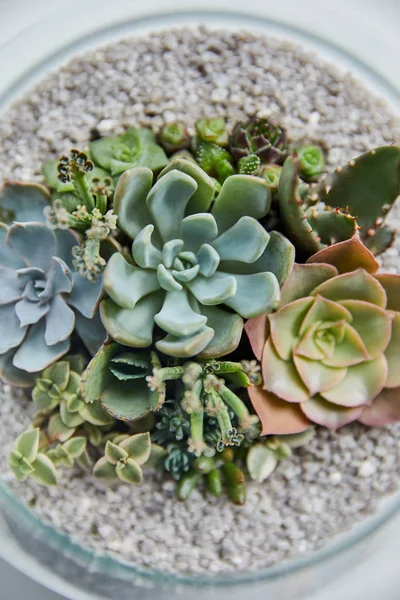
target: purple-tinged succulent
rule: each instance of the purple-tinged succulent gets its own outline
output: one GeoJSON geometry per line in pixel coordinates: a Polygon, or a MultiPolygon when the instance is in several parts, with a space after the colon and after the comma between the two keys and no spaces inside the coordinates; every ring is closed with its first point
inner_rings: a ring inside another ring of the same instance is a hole
{"type": "Polygon", "coordinates": [[[283,287],[281,301],[275,313],[249,320],[245,327],[255,353],[262,362],[263,386],[250,388],[249,395],[263,425],[263,434],[288,434],[303,431],[313,422],[334,430],[357,419],[368,425],[386,425],[400,420],[400,275],[377,274],[379,264],[356,236],[351,239],[329,247],[312,256],[306,265],[297,265],[283,287]]]}

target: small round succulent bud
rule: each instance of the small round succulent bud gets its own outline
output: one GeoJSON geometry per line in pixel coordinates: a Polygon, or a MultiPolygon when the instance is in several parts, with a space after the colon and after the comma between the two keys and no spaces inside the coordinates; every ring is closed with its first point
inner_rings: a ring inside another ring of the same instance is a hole
{"type": "Polygon", "coordinates": [[[295,149],[295,154],[299,160],[300,170],[300,176],[307,180],[312,180],[323,174],[325,167],[325,161],[322,149],[316,145],[305,145],[295,149]]]}
{"type": "Polygon", "coordinates": [[[245,156],[256,154],[260,159],[263,164],[272,163],[282,163],[287,153],[287,147],[286,134],[284,130],[278,126],[274,126],[267,120],[256,117],[252,117],[246,121],[237,123],[232,133],[229,145],[231,154],[238,160],[245,156]]]}
{"type": "Polygon", "coordinates": [[[199,119],[195,124],[196,132],[199,140],[208,142],[212,142],[223,147],[228,145],[229,137],[225,120],[221,117],[207,118],[199,119]]]}
{"type": "Polygon", "coordinates": [[[253,154],[248,156],[242,157],[238,162],[238,169],[240,174],[255,175],[260,167],[261,163],[259,156],[253,154]]]}
{"type": "Polygon", "coordinates": [[[159,143],[162,145],[166,152],[171,153],[189,148],[191,139],[190,135],[188,132],[184,123],[179,121],[175,121],[165,124],[162,128],[159,134],[159,143]]]}
{"type": "Polygon", "coordinates": [[[273,164],[268,164],[270,165],[265,165],[260,168],[258,172],[258,176],[262,177],[266,181],[269,188],[272,192],[278,191],[279,183],[282,169],[279,165],[273,164]]]}

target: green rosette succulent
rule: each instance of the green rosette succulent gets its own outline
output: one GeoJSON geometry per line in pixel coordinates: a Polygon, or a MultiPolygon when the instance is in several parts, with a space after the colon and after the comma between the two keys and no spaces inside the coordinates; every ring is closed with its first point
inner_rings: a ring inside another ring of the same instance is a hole
{"type": "Polygon", "coordinates": [[[163,125],[158,137],[159,142],[168,154],[188,149],[190,147],[191,137],[187,129],[186,124],[180,121],[174,121],[163,125]]]}
{"type": "Polygon", "coordinates": [[[114,483],[120,481],[125,483],[140,484],[143,478],[142,465],[147,462],[150,457],[151,451],[151,442],[149,433],[143,433],[131,436],[127,435],[122,435],[117,437],[112,441],[107,442],[105,450],[105,456],[100,459],[94,466],[93,473],[97,478],[109,483],[114,483]]]}
{"type": "Polygon", "coordinates": [[[257,220],[269,212],[270,194],[265,181],[260,178],[246,175],[231,176],[225,181],[218,196],[211,207],[214,196],[214,184],[201,168],[189,161],[179,160],[167,167],[153,187],[153,173],[147,168],[135,168],[124,174],[118,184],[113,205],[119,218],[119,227],[133,239],[132,252],[134,264],[128,262],[121,253],[114,254],[109,261],[104,274],[104,288],[109,297],[101,302],[100,309],[104,326],[115,341],[130,347],[148,347],[154,342],[154,325],[167,333],[166,337],[156,340],[155,347],[168,356],[187,357],[198,355],[205,357],[222,356],[234,350],[240,341],[244,318],[249,318],[275,308],[280,299],[280,283],[286,279],[292,267],[294,250],[289,241],[277,232],[267,233],[257,220]]]}
{"type": "Polygon", "coordinates": [[[229,135],[226,124],[225,119],[221,117],[215,117],[211,118],[203,118],[196,121],[195,126],[197,137],[197,141],[211,142],[223,147],[227,146],[229,141],[229,135]]]}
{"type": "Polygon", "coordinates": [[[275,313],[249,321],[245,327],[255,353],[262,363],[263,386],[249,389],[250,397],[263,425],[262,434],[286,434],[304,431],[314,422],[334,430],[357,419],[368,425],[385,425],[400,420],[400,275],[377,274],[378,264],[356,235],[353,239],[334,245],[317,253],[304,265],[296,265],[283,288],[281,301],[275,313]]]}
{"type": "Polygon", "coordinates": [[[287,154],[287,146],[286,133],[281,127],[271,124],[268,120],[256,117],[252,117],[246,121],[237,123],[232,132],[229,144],[229,148],[232,155],[238,160],[249,155],[257,155],[263,164],[268,163],[282,163],[287,154]]]}

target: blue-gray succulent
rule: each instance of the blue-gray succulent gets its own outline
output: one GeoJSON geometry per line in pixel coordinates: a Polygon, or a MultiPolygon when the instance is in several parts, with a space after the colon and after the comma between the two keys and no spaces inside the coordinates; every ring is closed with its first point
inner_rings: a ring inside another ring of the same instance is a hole
{"type": "Polygon", "coordinates": [[[114,209],[119,218],[119,227],[133,239],[132,252],[135,266],[118,253],[112,255],[104,275],[104,288],[110,297],[101,303],[101,314],[104,325],[112,338],[122,344],[133,347],[147,347],[152,344],[154,325],[158,325],[168,335],[156,342],[157,349],[170,356],[187,357],[199,354],[204,357],[221,356],[233,351],[240,341],[244,318],[253,317],[276,307],[280,296],[279,283],[287,277],[293,265],[293,246],[277,232],[267,233],[257,220],[265,216],[270,206],[269,190],[263,179],[247,175],[235,175],[227,179],[213,204],[215,190],[213,182],[199,166],[181,159],[169,165],[153,187],[153,173],[149,168],[137,167],[129,170],[120,178],[114,200],[114,209]]]}

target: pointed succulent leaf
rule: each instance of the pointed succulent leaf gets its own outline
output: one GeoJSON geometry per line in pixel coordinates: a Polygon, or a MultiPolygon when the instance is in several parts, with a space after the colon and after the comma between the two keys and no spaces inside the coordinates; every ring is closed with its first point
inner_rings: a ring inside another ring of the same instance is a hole
{"type": "Polygon", "coordinates": [[[134,460],[129,458],[125,463],[118,463],[116,467],[116,473],[119,479],[123,482],[133,484],[137,484],[141,483],[143,476],[142,470],[138,464],[134,460]]]}
{"type": "Polygon", "coordinates": [[[117,444],[113,443],[108,439],[105,449],[105,456],[108,462],[113,465],[117,465],[119,460],[125,460],[129,457],[129,453],[117,444]]]}
{"type": "Polygon", "coordinates": [[[14,222],[34,222],[45,223],[44,209],[50,204],[50,195],[44,187],[38,184],[30,183],[13,182],[9,181],[4,184],[0,189],[0,222],[10,224],[14,222]]]}
{"type": "Polygon", "coordinates": [[[311,293],[312,296],[320,295],[326,298],[337,302],[348,299],[365,301],[376,305],[382,308],[386,307],[387,300],[385,292],[383,288],[375,278],[363,269],[359,269],[351,273],[346,273],[333,278],[317,286],[311,293]]]}
{"type": "Polygon", "coordinates": [[[82,383],[81,390],[84,400],[88,403],[92,403],[97,400],[99,400],[103,391],[114,379],[113,375],[108,368],[108,366],[113,357],[117,355],[121,347],[115,343],[107,343],[102,346],[90,362],[82,376],[82,383]]]}
{"type": "Polygon", "coordinates": [[[332,265],[338,270],[339,274],[348,273],[357,269],[361,268],[365,269],[368,273],[374,273],[379,269],[379,264],[371,253],[360,240],[359,235],[355,235],[350,239],[333,245],[321,250],[312,256],[307,260],[307,264],[314,263],[323,263],[332,265]]]}
{"type": "Polygon", "coordinates": [[[75,432],[75,428],[71,428],[66,426],[62,420],[60,415],[56,414],[51,417],[49,421],[48,428],[48,433],[50,438],[55,441],[66,442],[75,432]]]}
{"type": "Polygon", "coordinates": [[[144,464],[148,459],[150,455],[151,449],[151,441],[149,433],[142,433],[131,436],[125,440],[120,443],[119,447],[126,451],[131,459],[132,459],[140,466],[144,464]]]}
{"type": "Polygon", "coordinates": [[[255,410],[260,419],[262,426],[261,436],[265,435],[278,434],[282,435],[300,433],[305,431],[310,427],[311,423],[302,411],[299,404],[290,403],[283,400],[271,393],[264,390],[259,386],[250,386],[248,389],[249,396],[255,410]]]}
{"type": "Polygon", "coordinates": [[[363,229],[362,236],[366,235],[370,229],[375,230],[385,217],[399,195],[400,191],[400,147],[394,146],[384,146],[368,152],[350,161],[348,165],[336,171],[331,187],[327,193],[322,194],[321,200],[331,207],[336,208],[348,209],[352,215],[357,216],[357,222],[363,229]]]}
{"type": "Polygon", "coordinates": [[[74,458],[79,458],[84,452],[86,448],[87,442],[87,437],[73,437],[73,438],[65,442],[63,446],[67,453],[74,458]]]}
{"type": "Polygon", "coordinates": [[[278,461],[273,452],[265,445],[260,443],[257,443],[252,445],[248,452],[246,459],[246,465],[252,479],[260,483],[266,480],[276,467],[278,463],[278,461]]]}
{"type": "Polygon", "coordinates": [[[257,220],[265,216],[269,211],[271,202],[271,198],[269,190],[265,180],[251,175],[234,175],[227,178],[223,184],[220,192],[215,201],[211,211],[217,223],[219,232],[222,233],[234,225],[241,217],[246,216],[252,217],[257,220]]]}
{"type": "Polygon", "coordinates": [[[177,158],[169,163],[159,175],[159,179],[172,170],[177,170],[186,174],[195,180],[197,184],[197,189],[193,194],[188,203],[186,210],[186,215],[190,215],[198,213],[206,213],[209,209],[215,194],[215,187],[212,180],[203,169],[202,169],[194,162],[181,158],[177,158]]]}
{"type": "Polygon", "coordinates": [[[57,485],[57,471],[55,466],[51,460],[44,454],[41,453],[37,455],[36,459],[33,464],[34,471],[31,473],[31,477],[38,481],[38,482],[48,486],[53,486],[57,485]]]}
{"type": "Polygon", "coordinates": [[[33,463],[36,459],[38,453],[39,447],[39,438],[40,430],[37,428],[23,432],[19,437],[18,437],[15,444],[15,448],[29,463],[33,463]]]}
{"type": "Polygon", "coordinates": [[[262,358],[262,370],[264,381],[264,389],[269,391],[288,402],[305,402],[309,397],[309,391],[303,383],[294,365],[291,361],[282,360],[274,347],[270,338],[265,346],[262,358]]]}
{"type": "Polygon", "coordinates": [[[299,299],[309,296],[315,288],[329,279],[336,276],[338,273],[335,267],[328,264],[324,264],[322,260],[320,264],[295,264],[291,274],[285,283],[281,291],[281,295],[280,308],[299,299]]]}
{"type": "Polygon", "coordinates": [[[313,230],[319,237],[322,245],[330,245],[350,239],[357,233],[358,229],[356,218],[345,212],[342,212],[338,209],[318,210],[311,208],[304,213],[307,215],[307,220],[313,230]]]}
{"type": "Polygon", "coordinates": [[[64,391],[68,384],[70,376],[70,365],[68,361],[58,361],[58,362],[44,370],[43,374],[43,378],[50,380],[55,385],[62,391],[64,391]]]}
{"type": "Polygon", "coordinates": [[[334,431],[339,428],[358,419],[363,411],[363,406],[351,407],[340,406],[327,401],[318,395],[301,404],[301,409],[308,419],[315,423],[326,427],[334,431]]]}
{"type": "Polygon", "coordinates": [[[106,457],[102,457],[93,467],[93,475],[97,478],[106,482],[112,483],[118,480],[116,473],[115,466],[111,464],[107,461],[106,457]]]}
{"type": "Polygon", "coordinates": [[[304,207],[304,203],[299,194],[299,164],[297,160],[289,156],[284,164],[280,178],[279,185],[279,201],[280,215],[285,227],[286,232],[293,243],[305,253],[312,254],[322,249],[324,245],[318,235],[313,229],[308,220],[304,207]]]}
{"type": "Polygon", "coordinates": [[[60,403],[60,416],[63,423],[66,427],[71,428],[76,428],[84,422],[84,418],[77,412],[72,412],[68,410],[67,402],[65,400],[60,403]]]}

